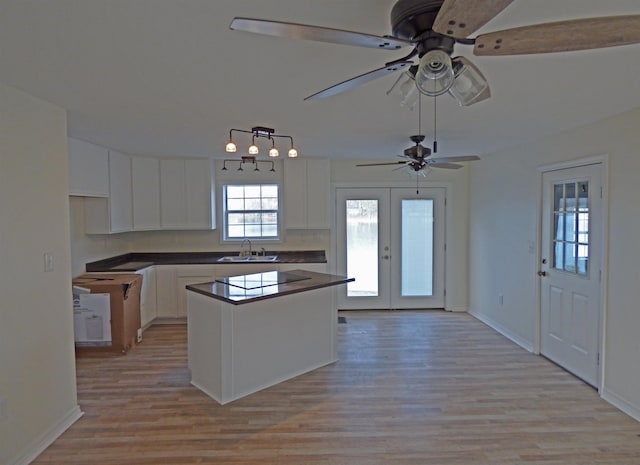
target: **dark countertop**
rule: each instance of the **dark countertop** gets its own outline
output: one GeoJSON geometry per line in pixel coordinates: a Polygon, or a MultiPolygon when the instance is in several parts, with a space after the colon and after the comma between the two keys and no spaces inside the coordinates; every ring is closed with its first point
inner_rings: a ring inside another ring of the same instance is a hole
{"type": "Polygon", "coordinates": [[[235,305],[245,304],[257,301],[280,297],[286,295],[343,284],[356,280],[342,276],[301,270],[293,270],[286,272],[280,272],[276,271],[239,276],[237,282],[255,282],[259,280],[266,282],[277,282],[279,283],[262,287],[255,287],[251,285],[246,285],[246,289],[241,285],[231,285],[216,281],[185,286],[187,290],[235,305]],[[286,281],[285,276],[293,280],[290,282],[278,282],[286,281]]]}
{"type": "MultiPolygon", "coordinates": [[[[133,252],[85,264],[86,272],[134,272],[153,265],[160,265],[221,264],[234,264],[265,263],[260,261],[242,262],[219,262],[220,257],[237,255],[237,252],[225,252],[161,252],[141,253],[133,252]]],[[[267,263],[327,263],[325,250],[308,250],[306,251],[267,251],[265,255],[276,255],[277,259],[267,263]]]]}

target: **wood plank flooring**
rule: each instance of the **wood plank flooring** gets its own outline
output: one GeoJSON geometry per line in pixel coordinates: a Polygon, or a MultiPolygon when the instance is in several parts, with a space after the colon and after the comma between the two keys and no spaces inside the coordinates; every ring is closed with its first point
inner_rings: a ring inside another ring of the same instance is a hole
{"type": "Polygon", "coordinates": [[[640,465],[640,424],[599,398],[596,391],[541,357],[530,354],[468,315],[435,311],[397,311],[391,312],[341,312],[348,322],[338,325],[340,361],[221,407],[189,383],[186,352],[186,325],[157,325],[144,332],[144,341],[126,356],[80,357],[77,364],[79,404],[86,414],[41,455],[33,464],[88,465],[154,464],[311,465],[492,465],[515,464],[540,465],[640,465]]]}

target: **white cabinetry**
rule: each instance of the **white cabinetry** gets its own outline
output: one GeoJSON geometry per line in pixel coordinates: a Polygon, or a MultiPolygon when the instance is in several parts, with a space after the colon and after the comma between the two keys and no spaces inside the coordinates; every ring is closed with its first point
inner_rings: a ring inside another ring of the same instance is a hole
{"type": "Polygon", "coordinates": [[[109,170],[108,151],[107,149],[78,139],[68,138],[68,169],[69,195],[96,197],[109,197],[109,170]]]}
{"type": "Polygon", "coordinates": [[[177,268],[177,279],[176,284],[177,302],[176,317],[187,317],[187,296],[186,285],[213,281],[215,278],[215,271],[216,267],[213,265],[182,265],[177,268]]]}
{"type": "Polygon", "coordinates": [[[283,263],[278,265],[278,270],[281,271],[286,272],[298,269],[303,270],[321,273],[327,273],[327,263],[283,263]]]}
{"type": "Polygon", "coordinates": [[[330,229],[330,165],[329,160],[315,159],[295,159],[284,161],[284,200],[285,228],[290,229],[330,229]]]}
{"type": "Polygon", "coordinates": [[[190,159],[184,160],[169,159],[160,161],[160,188],[161,222],[163,229],[215,229],[215,216],[212,210],[215,203],[213,199],[214,191],[211,162],[207,159],[190,159]]]}
{"type": "Polygon", "coordinates": [[[132,206],[133,230],[137,231],[150,230],[157,230],[161,228],[160,213],[160,183],[159,160],[154,158],[140,157],[133,157],[131,161],[132,179],[132,206]]]}
{"type": "Polygon", "coordinates": [[[156,309],[158,318],[173,318],[177,317],[177,306],[178,302],[177,291],[177,272],[176,267],[172,266],[161,265],[156,267],[156,309]]]}
{"type": "Polygon", "coordinates": [[[109,150],[109,198],[85,198],[85,222],[86,232],[90,234],[100,234],[124,232],[132,230],[132,189],[131,166],[131,157],[125,154],[109,150]]]}
{"type": "Polygon", "coordinates": [[[152,266],[138,271],[137,274],[141,274],[143,278],[140,302],[141,326],[143,329],[151,323],[157,316],[156,294],[157,290],[156,281],[156,274],[155,267],[152,266]]]}

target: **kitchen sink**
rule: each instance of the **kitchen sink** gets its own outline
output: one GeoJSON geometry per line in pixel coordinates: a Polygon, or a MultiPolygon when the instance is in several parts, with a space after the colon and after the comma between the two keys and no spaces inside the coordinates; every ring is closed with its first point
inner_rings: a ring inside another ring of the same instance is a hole
{"type": "Polygon", "coordinates": [[[231,256],[224,256],[217,260],[219,262],[272,262],[276,260],[278,256],[276,255],[254,255],[244,256],[235,255],[231,256]]]}

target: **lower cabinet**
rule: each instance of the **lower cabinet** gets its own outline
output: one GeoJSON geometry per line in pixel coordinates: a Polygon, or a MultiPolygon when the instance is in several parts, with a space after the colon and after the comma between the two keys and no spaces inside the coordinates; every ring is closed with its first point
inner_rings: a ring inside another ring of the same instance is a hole
{"type": "MultiPolygon", "coordinates": [[[[270,263],[258,263],[254,264],[195,265],[159,265],[146,270],[154,270],[154,277],[146,280],[150,287],[153,279],[153,287],[155,294],[155,313],[148,309],[142,316],[142,326],[156,318],[185,318],[187,314],[187,295],[186,286],[192,284],[213,281],[217,278],[256,273],[275,270],[282,271],[289,271],[297,269],[319,272],[326,272],[326,264],[322,263],[307,264],[299,263],[276,264],[270,263]],[[152,318],[147,323],[146,318],[152,318]]],[[[143,293],[151,291],[151,287],[146,288],[143,277],[143,293]]]]}
{"type": "Polygon", "coordinates": [[[151,323],[157,317],[157,297],[156,274],[156,269],[152,266],[138,271],[137,273],[143,276],[140,302],[141,326],[143,329],[151,323]]]}

